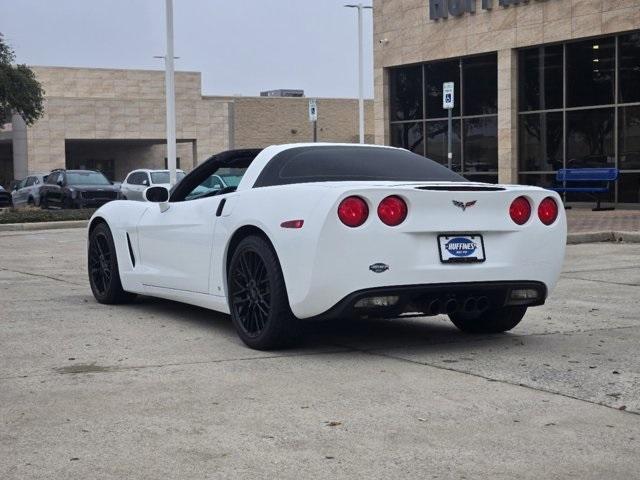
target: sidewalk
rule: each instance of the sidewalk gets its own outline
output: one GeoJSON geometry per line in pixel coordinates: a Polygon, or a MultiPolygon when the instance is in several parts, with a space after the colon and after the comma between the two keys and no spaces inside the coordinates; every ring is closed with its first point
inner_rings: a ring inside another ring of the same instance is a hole
{"type": "Polygon", "coordinates": [[[588,208],[575,208],[566,210],[568,225],[568,233],[597,232],[640,232],[640,210],[622,210],[604,211],[594,212],[588,208]]]}

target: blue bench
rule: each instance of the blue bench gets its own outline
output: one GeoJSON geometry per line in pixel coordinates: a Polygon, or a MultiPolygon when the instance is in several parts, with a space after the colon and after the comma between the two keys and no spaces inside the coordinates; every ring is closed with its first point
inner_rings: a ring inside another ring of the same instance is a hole
{"type": "Polygon", "coordinates": [[[601,208],[601,194],[610,192],[611,183],[617,181],[620,171],[616,168],[575,168],[571,169],[561,169],[557,171],[556,177],[556,181],[563,185],[549,188],[559,193],[580,192],[590,194],[596,201],[596,207],[591,210],[596,211],[613,210],[613,207],[605,208],[601,208]]]}

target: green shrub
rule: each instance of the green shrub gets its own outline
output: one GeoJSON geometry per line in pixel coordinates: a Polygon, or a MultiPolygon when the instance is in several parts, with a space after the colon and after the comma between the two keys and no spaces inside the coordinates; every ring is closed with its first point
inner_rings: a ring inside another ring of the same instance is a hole
{"type": "Polygon", "coordinates": [[[47,222],[58,221],[84,220],[88,220],[95,211],[95,209],[76,209],[54,210],[44,210],[37,208],[21,208],[19,209],[5,209],[0,215],[0,224],[21,223],[47,222]]]}

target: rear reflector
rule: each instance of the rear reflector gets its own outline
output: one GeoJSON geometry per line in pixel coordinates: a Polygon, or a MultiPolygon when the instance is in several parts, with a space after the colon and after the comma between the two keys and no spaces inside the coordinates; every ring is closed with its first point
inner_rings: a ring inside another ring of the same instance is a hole
{"type": "Polygon", "coordinates": [[[281,225],[282,228],[290,228],[297,229],[302,228],[303,224],[304,224],[304,220],[298,219],[300,220],[293,220],[282,222],[281,225]]]}
{"type": "Polygon", "coordinates": [[[515,289],[511,291],[511,300],[533,300],[539,298],[539,294],[537,290],[533,289],[515,289]]]}
{"type": "Polygon", "coordinates": [[[538,216],[542,223],[546,225],[550,225],[554,223],[557,218],[558,214],[558,206],[556,201],[551,197],[547,197],[540,202],[538,209],[538,216]]]}
{"type": "Polygon", "coordinates": [[[366,202],[362,198],[355,196],[350,196],[341,201],[338,207],[338,216],[342,223],[352,228],[361,226],[367,219],[369,214],[369,210],[366,202]]]}
{"type": "Polygon", "coordinates": [[[396,296],[381,296],[377,297],[370,297],[364,298],[358,301],[354,306],[354,308],[366,308],[385,307],[392,306],[398,303],[400,297],[396,296]]]}
{"type": "Polygon", "coordinates": [[[509,209],[509,213],[511,218],[516,224],[521,225],[525,224],[529,219],[531,215],[531,205],[526,197],[520,196],[513,200],[511,204],[509,209]]]}
{"type": "Polygon", "coordinates": [[[406,218],[408,209],[406,203],[402,198],[394,195],[384,198],[379,205],[377,211],[379,217],[382,222],[389,226],[396,226],[402,223],[406,218]]]}

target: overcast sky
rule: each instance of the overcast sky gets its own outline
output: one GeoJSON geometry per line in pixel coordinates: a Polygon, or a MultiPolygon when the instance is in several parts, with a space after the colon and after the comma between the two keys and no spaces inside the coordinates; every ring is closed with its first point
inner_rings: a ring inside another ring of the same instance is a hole
{"type": "MultiPolygon", "coordinates": [[[[357,22],[355,9],[343,8],[345,0],[174,0],[175,46],[176,70],[202,71],[204,95],[231,94],[256,95],[262,90],[281,88],[303,88],[307,96],[330,97],[357,97],[357,22]]],[[[0,31],[16,51],[18,62],[35,65],[163,69],[162,60],[154,59],[153,55],[163,55],[165,50],[165,0],[0,0],[0,31]]],[[[373,97],[372,51],[372,11],[365,11],[365,96],[373,97]]]]}

